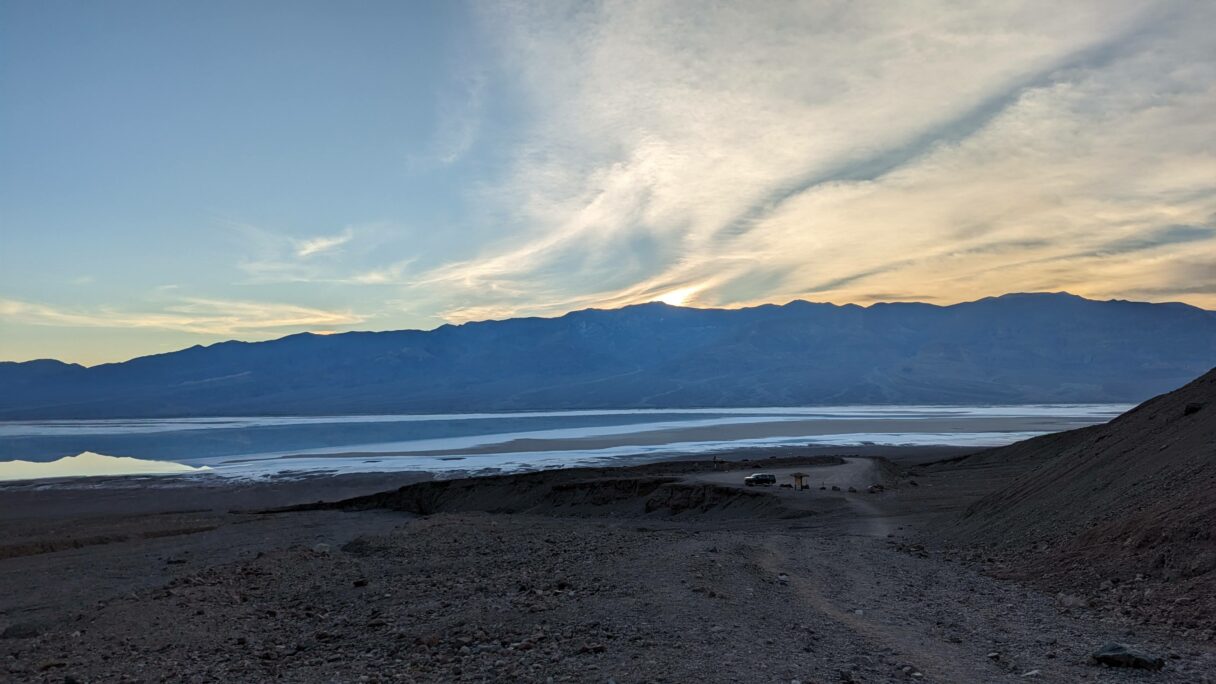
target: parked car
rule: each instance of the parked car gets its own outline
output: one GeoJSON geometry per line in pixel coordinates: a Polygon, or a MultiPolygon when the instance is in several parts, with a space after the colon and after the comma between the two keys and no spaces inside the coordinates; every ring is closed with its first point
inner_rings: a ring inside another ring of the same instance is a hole
{"type": "Polygon", "coordinates": [[[776,484],[776,478],[773,474],[763,473],[755,473],[744,478],[744,484],[747,486],[770,486],[776,484]]]}

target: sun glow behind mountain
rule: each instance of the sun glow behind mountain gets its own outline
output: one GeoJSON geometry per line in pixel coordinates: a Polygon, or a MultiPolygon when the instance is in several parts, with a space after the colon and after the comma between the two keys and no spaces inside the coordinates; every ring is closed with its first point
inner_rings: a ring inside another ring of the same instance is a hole
{"type": "Polygon", "coordinates": [[[699,288],[693,287],[686,287],[670,291],[655,300],[673,306],[686,306],[697,292],[699,288]]]}

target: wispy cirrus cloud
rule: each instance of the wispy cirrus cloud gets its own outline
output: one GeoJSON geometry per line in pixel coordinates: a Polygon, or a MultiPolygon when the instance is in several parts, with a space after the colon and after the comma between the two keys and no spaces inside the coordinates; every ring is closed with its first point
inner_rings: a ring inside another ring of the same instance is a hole
{"type": "Polygon", "coordinates": [[[302,238],[250,224],[229,221],[224,223],[238,236],[236,241],[244,253],[235,266],[247,276],[241,285],[273,285],[378,286],[411,287],[419,283],[415,269],[418,256],[400,258],[396,250],[384,248],[386,243],[400,242],[401,227],[382,222],[346,226],[339,233],[302,238]]]}
{"type": "Polygon", "coordinates": [[[414,280],[408,276],[411,267],[416,260],[411,257],[385,266],[362,271],[341,279],[343,283],[365,285],[414,285],[414,280]]]}
{"type": "Polygon", "coordinates": [[[185,298],[150,311],[136,311],[107,307],[94,310],[56,307],[20,300],[0,298],[0,319],[28,324],[64,327],[117,328],[148,328],[217,336],[242,336],[279,335],[285,330],[349,326],[365,320],[364,316],[348,311],[336,311],[290,304],[193,298],[185,298]]]}
{"type": "Polygon", "coordinates": [[[437,106],[439,126],[435,136],[433,157],[441,164],[449,165],[461,160],[475,143],[481,127],[487,81],[485,74],[479,71],[471,71],[457,79],[451,93],[441,98],[437,106]]]}
{"type": "Polygon", "coordinates": [[[236,235],[236,242],[243,253],[236,266],[249,277],[248,284],[331,282],[354,282],[340,258],[340,252],[358,238],[361,233],[374,233],[382,229],[380,225],[347,226],[337,233],[300,237],[244,222],[225,220],[223,224],[236,235]]]}
{"type": "Polygon", "coordinates": [[[351,241],[354,237],[354,228],[348,227],[339,233],[332,235],[324,235],[303,239],[293,240],[295,247],[295,255],[299,257],[310,257],[330,252],[351,241]]]}
{"type": "MultiPolygon", "coordinates": [[[[522,4],[487,9],[505,61],[519,77],[537,118],[519,143],[511,175],[482,196],[501,207],[513,228],[473,258],[443,264],[416,275],[415,286],[444,308],[444,318],[557,312],[585,305],[613,305],[684,295],[692,304],[733,305],[802,297],[863,302],[901,291],[945,301],[1017,290],[1074,290],[1092,296],[1187,290],[1173,275],[1184,260],[1216,266],[1216,237],[1207,231],[1216,207],[1216,48],[1203,27],[1216,21],[1216,8],[1200,3],[934,3],[906,6],[867,3],[715,4],[691,12],[681,3],[613,2],[561,11],[522,4]]],[[[1216,306],[1216,298],[1191,296],[1190,300],[1216,306]]]]}

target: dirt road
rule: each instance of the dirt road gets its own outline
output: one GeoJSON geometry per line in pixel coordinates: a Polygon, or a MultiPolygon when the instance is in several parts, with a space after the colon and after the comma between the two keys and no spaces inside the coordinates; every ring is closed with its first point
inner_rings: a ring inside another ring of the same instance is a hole
{"type": "Polygon", "coordinates": [[[812,467],[800,467],[764,468],[763,461],[758,462],[754,471],[730,471],[698,474],[687,477],[688,482],[705,482],[719,485],[747,489],[742,479],[752,472],[770,473],[776,476],[779,485],[754,488],[781,499],[785,506],[794,510],[806,510],[830,517],[816,521],[815,528],[825,532],[829,531],[878,537],[885,537],[900,528],[899,521],[884,508],[868,490],[872,485],[879,484],[889,487],[896,484],[890,471],[882,467],[883,460],[865,457],[846,457],[841,464],[812,467]],[[798,490],[779,486],[793,483],[793,473],[805,473],[809,489],[798,490]]]}

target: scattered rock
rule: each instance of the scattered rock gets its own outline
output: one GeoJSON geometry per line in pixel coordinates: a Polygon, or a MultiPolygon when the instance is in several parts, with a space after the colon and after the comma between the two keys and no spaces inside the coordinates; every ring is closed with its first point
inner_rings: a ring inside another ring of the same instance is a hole
{"type": "Polygon", "coordinates": [[[1091,659],[1094,664],[1138,669],[1159,670],[1163,668],[1165,663],[1162,658],[1155,657],[1133,650],[1122,644],[1112,642],[1106,644],[1096,652],[1092,654],[1091,659]]]}
{"type": "Polygon", "coordinates": [[[39,631],[37,627],[28,623],[17,623],[9,626],[0,633],[0,639],[25,639],[37,637],[39,635],[39,631]]]}
{"type": "Polygon", "coordinates": [[[1021,677],[1036,677],[1040,676],[1041,672],[1039,669],[1034,669],[1026,672],[1021,675],[1021,677]]]}
{"type": "Polygon", "coordinates": [[[318,554],[328,554],[331,552],[331,548],[329,544],[323,543],[316,543],[312,548],[313,551],[318,554]]]}
{"type": "Polygon", "coordinates": [[[1082,608],[1088,606],[1088,601],[1081,597],[1075,595],[1062,593],[1057,593],[1056,600],[1059,605],[1065,608],[1082,608]]]}
{"type": "Polygon", "coordinates": [[[1198,412],[1206,405],[1201,402],[1192,402],[1186,404],[1184,408],[1184,416],[1188,416],[1198,412]]]}

